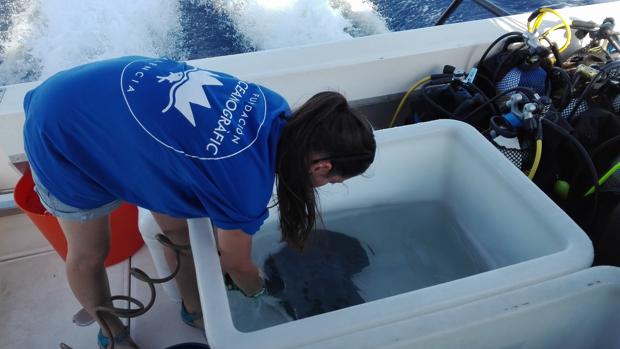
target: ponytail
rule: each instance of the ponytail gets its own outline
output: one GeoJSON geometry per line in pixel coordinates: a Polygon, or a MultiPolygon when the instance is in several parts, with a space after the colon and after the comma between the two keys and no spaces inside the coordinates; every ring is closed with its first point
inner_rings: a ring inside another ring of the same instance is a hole
{"type": "Polygon", "coordinates": [[[376,146],[372,129],[368,121],[351,110],[344,96],[335,92],[322,92],[315,95],[294,112],[290,120],[284,128],[278,147],[277,174],[277,191],[282,239],[301,251],[315,224],[318,215],[316,197],[316,189],[312,185],[309,169],[311,164],[311,155],[316,154],[332,162],[332,168],[328,175],[349,178],[363,173],[374,160],[376,146]]]}

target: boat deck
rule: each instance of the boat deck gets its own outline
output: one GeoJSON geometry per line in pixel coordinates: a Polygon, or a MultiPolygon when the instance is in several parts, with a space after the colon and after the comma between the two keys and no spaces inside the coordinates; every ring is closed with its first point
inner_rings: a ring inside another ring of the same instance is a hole
{"type": "MultiPolygon", "coordinates": [[[[72,322],[72,317],[81,308],[68,286],[64,269],[64,262],[50,246],[43,236],[24,214],[13,212],[0,218],[0,310],[0,349],[25,348],[58,348],[61,341],[75,349],[96,347],[97,324],[80,328],[72,322]]],[[[161,349],[178,343],[191,342],[206,343],[203,332],[184,324],[179,316],[180,304],[168,298],[160,285],[156,285],[157,295],[153,308],[146,314],[128,321],[132,337],[141,348],[161,349]]],[[[140,268],[153,278],[156,274],[155,269],[147,247],[143,247],[129,259],[107,268],[112,294],[130,295],[146,303],[149,298],[147,285],[130,277],[129,272],[131,267],[140,268]]]]}
{"type": "MultiPolygon", "coordinates": [[[[371,36],[344,41],[189,61],[197,67],[229,73],[263,85],[280,92],[295,107],[315,93],[328,89],[343,92],[355,107],[366,108],[367,114],[377,129],[387,127],[394,110],[403,95],[419,78],[441,70],[446,63],[465,69],[473,66],[493,40],[508,32],[524,30],[529,13],[519,15],[371,36]]],[[[71,320],[80,307],[67,284],[63,262],[27,217],[14,209],[8,214],[0,206],[0,349],[31,348],[58,348],[61,341],[76,349],[96,347],[97,326],[78,327],[71,320]]],[[[563,336],[569,340],[581,333],[571,329],[583,329],[582,324],[610,323],[617,324],[617,317],[583,317],[577,327],[567,320],[566,332],[551,318],[536,313],[533,318],[546,319],[531,326],[531,332],[516,332],[510,321],[486,328],[481,320],[473,323],[479,326],[477,331],[472,331],[467,320],[457,323],[454,317],[438,318],[446,312],[437,315],[434,330],[422,333],[431,323],[425,318],[413,319],[410,327],[390,327],[383,338],[399,338],[401,332],[412,341],[419,335],[421,344],[432,335],[439,343],[447,332],[454,340],[480,344],[480,338],[491,338],[498,343],[505,337],[514,341],[500,346],[506,348],[526,347],[524,340],[528,340],[531,346],[546,340],[540,333],[549,332],[556,338],[563,336]]],[[[154,307],[144,315],[128,321],[132,336],[141,348],[158,349],[185,342],[206,342],[202,331],[186,326],[179,316],[180,304],[169,299],[161,286],[156,284],[157,294],[154,307]]],[[[40,82],[32,82],[1,88],[3,96],[0,106],[0,178],[8,180],[9,164],[25,165],[22,134],[24,94],[40,82]]],[[[112,294],[129,295],[145,302],[149,299],[147,285],[130,277],[128,272],[133,266],[142,269],[150,276],[157,275],[148,248],[144,247],[128,260],[108,268],[112,294]]],[[[620,1],[562,9],[564,17],[601,22],[607,15],[620,13],[620,1]]],[[[467,299],[461,288],[448,285],[441,288],[441,297],[430,298],[447,300],[439,305],[454,304],[447,301],[467,299]]],[[[542,280],[532,275],[543,270],[522,264],[518,268],[520,277],[542,280]]],[[[480,290],[487,285],[471,279],[464,290],[480,290]]],[[[424,297],[410,295],[422,309],[429,304],[424,297]]],[[[545,268],[568,267],[558,262],[557,255],[545,268]]],[[[597,330],[588,332],[588,337],[610,339],[597,330]]],[[[377,335],[388,326],[380,326],[368,331],[377,335]]],[[[478,314],[477,304],[472,304],[468,314],[478,314]]],[[[559,308],[557,321],[569,318],[559,308]]],[[[425,295],[434,296],[440,294],[434,289],[424,291],[425,295]]],[[[367,338],[352,336],[361,342],[369,343],[367,338]]],[[[402,308],[400,303],[394,302],[391,309],[402,308]]],[[[541,347],[578,347],[574,344],[569,346],[548,346],[541,347]]],[[[251,348],[258,347],[255,342],[250,342],[251,348]]],[[[217,346],[217,338],[213,336],[212,342],[217,346]]],[[[528,318],[522,323],[535,323],[528,318]]],[[[619,347],[609,345],[598,348],[619,347]]]]}

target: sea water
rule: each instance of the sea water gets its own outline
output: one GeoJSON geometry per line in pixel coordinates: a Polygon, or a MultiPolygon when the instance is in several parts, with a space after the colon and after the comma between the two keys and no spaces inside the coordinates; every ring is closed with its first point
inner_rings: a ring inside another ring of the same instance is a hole
{"type": "MultiPolygon", "coordinates": [[[[432,26],[453,0],[131,0],[0,0],[0,86],[43,79],[57,72],[79,64],[125,55],[164,56],[184,60],[226,55],[244,52],[351,39],[355,37],[432,26]]],[[[513,14],[531,11],[541,6],[575,6],[610,1],[606,0],[492,0],[498,5],[513,14]]],[[[470,1],[465,1],[447,22],[452,23],[492,17],[490,13],[470,1]]]]}
{"type": "MultiPolygon", "coordinates": [[[[368,302],[462,278],[490,270],[472,243],[472,235],[463,229],[450,209],[439,202],[413,202],[408,204],[328,212],[323,215],[324,229],[345,234],[359,240],[368,257],[369,265],[352,278],[360,296],[368,302]]],[[[237,292],[229,292],[229,301],[234,324],[239,331],[254,331],[291,320],[279,303],[277,297],[265,297],[258,301],[245,298],[237,292]]],[[[279,231],[260,231],[273,242],[256,244],[258,259],[264,261],[269,254],[277,252],[283,245],[276,243],[279,237],[279,231]]],[[[309,287],[323,287],[310,284],[309,287]]]]}

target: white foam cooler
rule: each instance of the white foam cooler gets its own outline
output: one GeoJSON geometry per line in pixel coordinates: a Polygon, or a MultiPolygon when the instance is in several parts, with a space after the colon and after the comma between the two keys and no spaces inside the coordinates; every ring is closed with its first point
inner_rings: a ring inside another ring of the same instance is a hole
{"type": "MultiPolygon", "coordinates": [[[[593,254],[591,242],[584,233],[572,220],[471,126],[451,119],[376,131],[377,156],[367,175],[348,180],[345,185],[332,185],[320,190],[320,203],[325,218],[334,212],[421,203],[440,203],[463,230],[463,238],[486,267],[480,273],[374,300],[347,308],[244,333],[235,327],[223,280],[209,219],[190,219],[190,234],[196,267],[208,341],[213,348],[286,348],[309,347],[321,348],[330,343],[335,348],[376,348],[412,342],[423,333],[414,328],[427,317],[442,311],[452,311],[466,304],[517,290],[587,268],[591,265],[593,254]]],[[[257,255],[269,244],[264,241],[277,240],[277,212],[273,211],[254,239],[254,249],[257,255]]],[[[399,238],[396,231],[378,231],[387,243],[399,238]]]]}

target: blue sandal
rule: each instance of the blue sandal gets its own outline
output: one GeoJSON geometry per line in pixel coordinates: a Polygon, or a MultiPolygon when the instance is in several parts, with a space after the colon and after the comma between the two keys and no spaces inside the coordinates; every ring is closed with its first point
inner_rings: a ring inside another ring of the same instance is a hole
{"type": "Polygon", "coordinates": [[[200,328],[201,327],[196,324],[196,320],[202,319],[202,313],[203,312],[199,311],[193,313],[189,313],[185,307],[184,303],[182,301],[182,306],[180,314],[183,321],[183,322],[189,326],[196,328],[200,328]]]}
{"type": "MultiPolygon", "coordinates": [[[[128,343],[126,341],[129,337],[129,331],[127,327],[125,327],[120,333],[116,335],[113,339],[115,345],[123,345],[128,343]]],[[[110,344],[110,337],[105,336],[100,329],[98,333],[98,341],[99,349],[107,349],[110,344]]]]}

